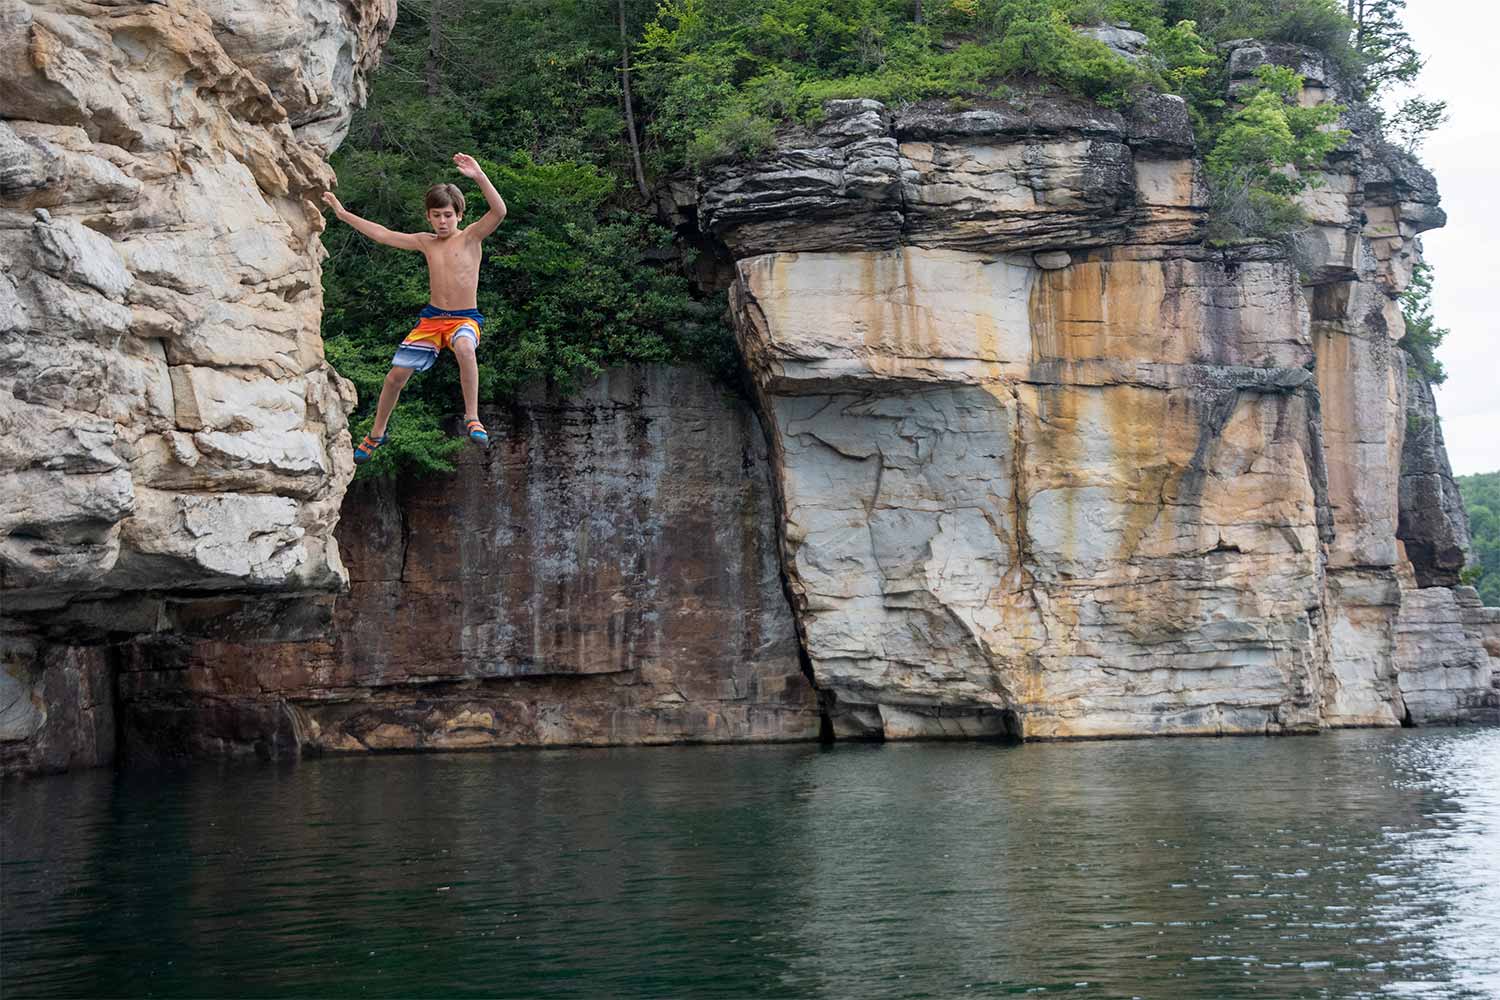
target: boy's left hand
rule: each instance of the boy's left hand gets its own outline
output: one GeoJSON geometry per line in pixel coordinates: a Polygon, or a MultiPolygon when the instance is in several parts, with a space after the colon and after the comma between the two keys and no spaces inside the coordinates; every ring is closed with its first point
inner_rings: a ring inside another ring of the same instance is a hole
{"type": "Polygon", "coordinates": [[[453,155],[453,160],[461,174],[472,179],[477,180],[484,176],[484,171],[473,157],[462,153],[453,155]]]}

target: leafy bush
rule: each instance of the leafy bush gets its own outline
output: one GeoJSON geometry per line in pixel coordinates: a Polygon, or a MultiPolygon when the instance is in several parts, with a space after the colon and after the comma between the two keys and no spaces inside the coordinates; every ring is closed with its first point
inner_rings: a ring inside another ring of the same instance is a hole
{"type": "Polygon", "coordinates": [[[688,146],[687,157],[689,163],[700,169],[714,162],[754,158],[774,148],[775,122],[742,107],[732,106],[723,116],[714,120],[695,134],[688,146]]]}
{"type": "Polygon", "coordinates": [[[642,94],[659,109],[649,128],[663,155],[663,168],[685,162],[696,165],[757,154],[769,141],[768,125],[815,116],[823,100],[862,96],[897,104],[936,96],[994,95],[1005,78],[1023,77],[1043,80],[1106,105],[1120,105],[1155,81],[1153,74],[1115,55],[1106,46],[1073,30],[1064,0],[957,0],[927,5],[931,13],[924,23],[915,23],[909,0],[664,0],[655,19],[646,28],[638,63],[642,94]]]}
{"type": "MultiPolygon", "coordinates": [[[[488,320],[478,352],[481,400],[501,402],[526,383],[541,378],[565,388],[613,363],[644,361],[695,364],[732,379],[736,358],[732,332],[722,323],[723,299],[696,302],[684,277],[658,263],[682,256],[668,231],[626,207],[633,193],[618,75],[618,26],[585,0],[519,1],[472,8],[439,25],[442,49],[435,65],[428,57],[429,25],[420,17],[399,22],[366,108],[356,115],[349,138],[332,160],[340,179],[338,194],[350,210],[400,231],[424,231],[423,192],[435,181],[454,181],[466,188],[470,223],[484,211],[482,196],[452,168],[453,151],[476,154],[508,204],[507,220],[485,243],[477,304],[488,320]]],[[[368,427],[392,354],[429,297],[423,256],[380,246],[333,220],[326,233],[324,340],[331,364],[356,384],[361,402],[351,421],[357,439],[368,427]]],[[[445,354],[433,369],[410,380],[389,427],[389,441],[359,475],[441,472],[463,441],[447,434],[445,425],[462,407],[456,365],[445,354]]],[[[655,5],[629,0],[637,31],[655,5]]]]}
{"type": "Polygon", "coordinates": [[[1257,83],[1241,95],[1241,105],[1228,114],[1205,161],[1213,198],[1210,240],[1223,243],[1246,239],[1284,238],[1300,227],[1304,216],[1292,198],[1309,185],[1302,172],[1314,168],[1349,136],[1348,131],[1330,128],[1344,108],[1329,104],[1302,108],[1297,102],[1303,79],[1291,69],[1265,64],[1256,70],[1257,83]]]}

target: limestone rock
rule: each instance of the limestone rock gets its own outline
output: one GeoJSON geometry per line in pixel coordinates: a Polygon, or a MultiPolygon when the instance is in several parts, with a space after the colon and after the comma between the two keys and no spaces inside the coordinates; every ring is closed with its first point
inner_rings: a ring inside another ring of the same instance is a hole
{"type": "Polygon", "coordinates": [[[1131,234],[1149,231],[1163,242],[1190,242],[1200,235],[1205,196],[1189,155],[1193,147],[1185,106],[1178,98],[1151,98],[1131,120],[1083,101],[1051,95],[1028,95],[1005,101],[978,101],[958,112],[942,101],[923,101],[894,113],[873,101],[829,101],[819,126],[782,133],[775,153],[754,162],[718,166],[699,182],[699,221],[705,231],[723,239],[737,258],[769,252],[877,250],[908,244],[989,252],[1103,246],[1127,242],[1131,234]]]}
{"type": "Polygon", "coordinates": [[[344,417],[354,395],[321,358],[318,195],[333,179],[323,159],[337,144],[395,14],[392,0],[84,3],[0,0],[0,89],[6,96],[0,127],[0,361],[0,597],[7,610],[43,623],[68,602],[116,599],[121,592],[340,587],[344,576],[331,535],[352,469],[344,417]]]}

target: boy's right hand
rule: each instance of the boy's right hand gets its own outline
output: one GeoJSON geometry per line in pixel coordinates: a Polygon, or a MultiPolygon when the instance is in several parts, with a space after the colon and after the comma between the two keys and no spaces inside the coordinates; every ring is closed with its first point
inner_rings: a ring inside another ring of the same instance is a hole
{"type": "Polygon", "coordinates": [[[343,206],[334,194],[330,191],[325,191],[322,196],[322,200],[333,209],[335,215],[337,216],[341,214],[345,211],[343,206]]]}

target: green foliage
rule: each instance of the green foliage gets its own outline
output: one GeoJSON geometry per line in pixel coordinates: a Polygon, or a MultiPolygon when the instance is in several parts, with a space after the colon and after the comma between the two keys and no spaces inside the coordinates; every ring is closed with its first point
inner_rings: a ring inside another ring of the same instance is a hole
{"type": "MultiPolygon", "coordinates": [[[[1070,0],[952,0],[929,4],[923,23],[916,23],[910,0],[662,0],[657,16],[646,28],[638,62],[642,94],[657,110],[649,127],[667,168],[684,162],[701,167],[713,162],[753,155],[767,147],[774,124],[813,117],[826,99],[863,96],[897,104],[938,96],[997,96],[1005,79],[1028,78],[1045,81],[1108,106],[1122,104],[1157,80],[1152,72],[1121,59],[1101,43],[1071,30],[1070,0]]],[[[1101,7],[1150,10],[1150,0],[1101,7]]]]}
{"type": "MultiPolygon", "coordinates": [[[[1294,200],[1307,171],[1343,138],[1331,126],[1339,109],[1299,107],[1294,74],[1268,67],[1256,87],[1228,103],[1221,42],[1245,36],[1321,47],[1352,72],[1364,69],[1371,88],[1407,78],[1420,63],[1399,21],[1403,0],[1358,0],[1357,36],[1340,0],[923,0],[921,22],[910,0],[406,0],[370,95],[334,161],[347,207],[398,230],[424,229],[420,195],[433,181],[458,181],[470,194],[470,221],[484,211],[474,187],[454,174],[450,154],[469,151],[482,161],[509,203],[510,217],[488,242],[478,304],[490,319],[479,353],[482,398],[496,402],[537,377],[564,386],[622,360],[685,362],[736,378],[739,364],[721,300],[697,301],[682,276],[659,263],[683,257],[668,233],[641,218],[622,106],[618,12],[623,1],[641,151],[648,179],[680,167],[762,155],[781,124],[813,122],[830,98],[872,97],[894,105],[941,96],[958,108],[1050,88],[1121,108],[1151,89],[1184,95],[1210,170],[1214,241],[1285,238],[1305,224],[1294,200]],[[1075,28],[1092,24],[1130,24],[1149,38],[1146,58],[1130,63],[1075,28]]],[[[392,352],[428,296],[421,255],[378,247],[335,222],[327,234],[325,338],[330,359],[361,389],[356,430],[365,429],[392,352]]],[[[460,404],[455,365],[444,357],[433,371],[412,379],[392,425],[391,442],[366,470],[442,469],[455,443],[441,429],[460,404]]],[[[1437,103],[1416,101],[1391,116],[1386,127],[1410,147],[1444,114],[1437,103]]],[[[1428,326],[1409,321],[1408,338],[1438,335],[1428,326]]]]}
{"type": "Polygon", "coordinates": [[[722,160],[750,159],[767,152],[774,147],[775,122],[769,118],[752,112],[741,106],[731,105],[723,116],[713,120],[695,134],[688,144],[687,160],[696,167],[703,167],[722,160]]]}
{"type": "Polygon", "coordinates": [[[1170,28],[1159,26],[1151,34],[1151,52],[1165,92],[1178,94],[1186,100],[1196,136],[1206,138],[1226,106],[1222,62],[1213,49],[1212,43],[1199,34],[1197,23],[1189,18],[1175,22],[1170,28]]]}
{"type": "MultiPolygon", "coordinates": [[[[733,336],[720,320],[723,302],[695,302],[685,278],[656,262],[677,257],[669,232],[626,206],[633,191],[617,68],[620,44],[614,2],[467,0],[460,14],[441,20],[438,60],[428,60],[430,6],[407,2],[365,110],[356,115],[349,138],[334,159],[341,199],[351,211],[399,231],[424,231],[423,192],[436,181],[458,182],[468,196],[468,223],[485,211],[482,195],[450,163],[453,152],[474,153],[508,204],[507,220],[486,242],[477,303],[488,320],[478,353],[481,401],[500,402],[536,378],[567,388],[610,364],[635,361],[698,364],[722,376],[734,370],[733,336]]],[[[392,354],[429,298],[422,254],[379,246],[332,219],[326,233],[324,340],[330,362],[358,387],[360,404],[351,424],[357,438],[367,430],[392,354]]],[[[432,370],[412,377],[391,420],[388,442],[359,475],[443,471],[462,440],[445,433],[445,421],[462,411],[456,365],[445,353],[432,370]]],[[[626,7],[638,30],[653,5],[633,0],[626,7]]]]}
{"type": "Polygon", "coordinates": [[[1382,129],[1390,139],[1410,153],[1416,154],[1428,136],[1448,120],[1447,101],[1431,101],[1418,96],[1409,98],[1397,106],[1394,112],[1385,117],[1382,129]]]}
{"type": "Polygon", "coordinates": [[[1101,42],[1074,31],[1064,6],[1050,0],[1000,0],[991,19],[998,59],[996,68],[1000,76],[1034,77],[1053,81],[1067,90],[1090,98],[1107,107],[1123,104],[1152,81],[1133,64],[1116,55],[1101,42]]]}
{"type": "Polygon", "coordinates": [[[1402,21],[1406,0],[1349,0],[1349,9],[1353,22],[1353,47],[1360,61],[1361,74],[1368,91],[1372,94],[1392,83],[1413,83],[1424,63],[1402,21]]]}
{"type": "Polygon", "coordinates": [[[1431,385],[1441,385],[1446,379],[1446,372],[1441,362],[1434,355],[1449,331],[1436,325],[1431,310],[1432,266],[1418,263],[1414,269],[1407,290],[1400,296],[1406,331],[1399,343],[1412,362],[1408,369],[1409,375],[1422,378],[1431,385]]]}
{"type": "Polygon", "coordinates": [[[1353,52],[1349,42],[1353,25],[1338,0],[1191,0],[1166,0],[1161,4],[1164,20],[1171,24],[1184,19],[1194,20],[1207,35],[1219,41],[1240,38],[1251,38],[1300,44],[1319,49],[1347,64],[1352,64],[1353,52]]]}
{"type": "Polygon", "coordinates": [[[1455,477],[1467,511],[1475,563],[1464,574],[1469,578],[1464,581],[1477,587],[1484,604],[1491,607],[1500,606],[1500,471],[1489,473],[1455,477]]]}
{"type": "Polygon", "coordinates": [[[1326,155],[1348,138],[1348,131],[1330,128],[1344,109],[1331,103],[1302,108],[1297,99],[1303,79],[1291,69],[1265,64],[1256,70],[1257,84],[1241,95],[1241,105],[1227,115],[1205,162],[1213,194],[1210,240],[1225,243],[1245,239],[1282,238],[1298,229],[1304,217],[1292,198],[1309,185],[1302,173],[1319,165],[1326,155]]]}

